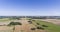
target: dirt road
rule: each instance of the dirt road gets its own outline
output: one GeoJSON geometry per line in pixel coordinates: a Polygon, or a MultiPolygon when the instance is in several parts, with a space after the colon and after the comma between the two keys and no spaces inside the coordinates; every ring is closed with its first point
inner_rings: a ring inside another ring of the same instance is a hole
{"type": "Polygon", "coordinates": [[[29,21],[25,19],[20,19],[22,20],[18,20],[23,24],[19,26],[20,25],[15,26],[15,32],[43,32],[41,31],[46,32],[42,30],[36,30],[38,29],[34,30],[31,30],[31,28],[37,27],[32,24],[30,24],[26,21],[29,21]]]}
{"type": "Polygon", "coordinates": [[[19,26],[20,25],[15,26],[15,32],[33,32],[30,30],[32,27],[36,27],[35,26],[30,24],[26,21],[29,21],[25,19],[20,19],[22,20],[18,20],[23,24],[19,26]]]}

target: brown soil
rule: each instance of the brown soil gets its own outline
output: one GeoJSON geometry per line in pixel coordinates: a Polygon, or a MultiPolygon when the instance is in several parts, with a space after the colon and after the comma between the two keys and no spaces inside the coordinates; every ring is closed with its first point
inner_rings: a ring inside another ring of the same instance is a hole
{"type": "Polygon", "coordinates": [[[58,19],[40,19],[47,22],[55,23],[54,24],[60,25],[60,20],[58,19]]]}

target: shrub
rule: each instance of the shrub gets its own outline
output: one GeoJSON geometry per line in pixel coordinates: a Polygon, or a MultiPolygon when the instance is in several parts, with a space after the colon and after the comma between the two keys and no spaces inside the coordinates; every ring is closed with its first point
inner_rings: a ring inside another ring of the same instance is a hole
{"type": "Polygon", "coordinates": [[[32,24],[32,21],[27,21],[31,24],[32,24]]]}
{"type": "Polygon", "coordinates": [[[27,21],[30,22],[32,21],[27,21]]]}
{"type": "Polygon", "coordinates": [[[31,30],[35,30],[35,28],[31,28],[31,30]]]}
{"type": "Polygon", "coordinates": [[[39,25],[41,24],[37,23],[35,24],[39,25]]]}
{"type": "Polygon", "coordinates": [[[41,29],[44,30],[44,28],[42,27],[37,27],[37,29],[41,29]]]}
{"type": "Polygon", "coordinates": [[[46,25],[41,25],[44,27],[49,27],[46,25]]]}

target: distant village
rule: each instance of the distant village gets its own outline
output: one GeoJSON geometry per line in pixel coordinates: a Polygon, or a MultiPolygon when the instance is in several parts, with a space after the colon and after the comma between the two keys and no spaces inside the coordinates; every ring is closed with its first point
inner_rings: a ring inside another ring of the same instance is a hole
{"type": "Polygon", "coordinates": [[[0,16],[0,18],[27,18],[38,19],[60,19],[60,16],[0,16]]]}

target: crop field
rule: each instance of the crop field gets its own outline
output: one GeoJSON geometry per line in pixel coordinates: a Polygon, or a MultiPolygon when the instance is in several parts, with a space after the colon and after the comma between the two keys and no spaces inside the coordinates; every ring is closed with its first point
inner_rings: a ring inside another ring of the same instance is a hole
{"type": "MultiPolygon", "coordinates": [[[[20,20],[10,20],[6,18],[6,19],[0,19],[1,21],[0,21],[0,32],[60,32],[60,25],[56,24],[53,23],[53,22],[50,22],[53,21],[53,20],[50,21],[50,20],[48,21],[43,19],[37,19],[37,20],[36,19],[26,19],[26,18],[21,18],[20,20]],[[12,26],[8,26],[8,25],[10,22],[18,22],[21,23],[21,25],[12,25],[12,26]],[[5,25],[6,23],[7,25],[5,25]],[[5,20],[7,20],[5,21],[5,20]],[[2,25],[2,24],[4,24],[2,25]],[[4,25],[5,25],[5,26],[4,25]]],[[[57,20],[55,21],[56,22],[57,20]]],[[[59,21],[59,20],[58,21],[59,21]]],[[[59,23],[60,23],[60,22],[59,23]]]]}
{"type": "Polygon", "coordinates": [[[55,20],[51,21],[51,19],[48,21],[47,20],[37,20],[37,21],[34,21],[35,23],[39,23],[40,24],[40,26],[44,27],[46,31],[47,30],[48,32],[60,32],[60,24],[57,23],[57,24],[55,24],[56,23],[56,21],[60,23],[58,20],[55,19],[55,20]],[[48,27],[45,27],[43,25],[49,26],[48,27]],[[50,21],[51,21],[51,22],[50,21]],[[55,21],[55,22],[54,22],[55,21]]]}

